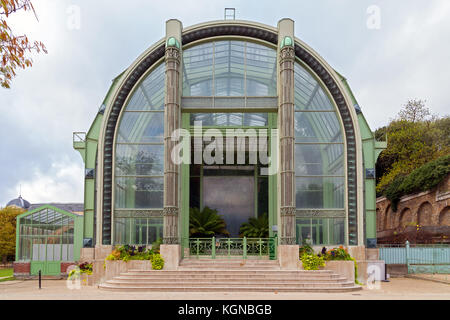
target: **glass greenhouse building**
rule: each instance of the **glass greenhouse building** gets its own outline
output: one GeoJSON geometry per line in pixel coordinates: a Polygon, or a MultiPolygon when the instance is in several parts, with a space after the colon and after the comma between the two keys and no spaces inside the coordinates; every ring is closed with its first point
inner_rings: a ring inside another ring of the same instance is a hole
{"type": "Polygon", "coordinates": [[[74,133],[74,148],[80,152],[85,164],[85,193],[81,251],[92,252],[96,259],[118,244],[150,245],[161,237],[163,255],[171,255],[176,264],[191,253],[193,237],[190,231],[190,215],[194,208],[200,211],[207,207],[216,210],[226,223],[229,239],[241,238],[240,227],[251,218],[267,219],[268,233],[265,237],[277,248],[274,259],[284,259],[293,252],[298,256],[298,246],[305,242],[315,246],[342,245],[352,248],[376,247],[375,184],[374,167],[378,155],[386,145],[376,141],[345,78],[337,72],[316,52],[294,35],[294,21],[282,18],[276,28],[249,21],[226,20],[210,22],[184,28],[179,20],[166,21],[166,36],[148,49],[115,79],[88,133],[74,133]]]}

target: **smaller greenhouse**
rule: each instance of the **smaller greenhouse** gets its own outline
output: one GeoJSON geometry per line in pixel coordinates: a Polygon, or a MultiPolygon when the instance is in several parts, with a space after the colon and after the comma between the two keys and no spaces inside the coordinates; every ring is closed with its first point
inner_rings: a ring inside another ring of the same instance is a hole
{"type": "Polygon", "coordinates": [[[83,216],[49,205],[45,205],[17,216],[16,249],[16,261],[22,265],[21,274],[37,275],[41,269],[41,275],[59,275],[66,272],[66,267],[79,259],[82,241],[83,216]]]}

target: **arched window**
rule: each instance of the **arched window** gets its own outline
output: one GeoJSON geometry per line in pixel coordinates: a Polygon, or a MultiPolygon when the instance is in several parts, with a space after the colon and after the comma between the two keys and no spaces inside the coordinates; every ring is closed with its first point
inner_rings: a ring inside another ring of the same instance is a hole
{"type": "Polygon", "coordinates": [[[344,141],[340,122],[334,105],[319,83],[298,61],[294,67],[295,97],[295,170],[296,202],[297,210],[307,212],[312,209],[321,212],[313,218],[307,219],[303,218],[298,220],[298,237],[300,244],[304,241],[314,244],[343,244],[345,232],[344,224],[345,220],[344,211],[345,176],[344,141]],[[341,212],[339,217],[334,214],[326,216],[332,211],[341,212]]]}
{"type": "MultiPolygon", "coordinates": [[[[264,45],[248,41],[234,40],[219,40],[196,45],[183,51],[183,97],[277,97],[277,84],[276,63],[277,53],[275,49],[264,45]]],[[[194,113],[191,117],[191,125],[196,121],[202,121],[202,126],[266,126],[268,122],[267,114],[261,113],[194,113]]]]}
{"type": "Polygon", "coordinates": [[[133,214],[136,209],[163,209],[164,161],[164,145],[163,141],[164,129],[164,94],[165,64],[163,63],[152,70],[144,79],[134,91],[122,113],[117,130],[115,153],[115,217],[114,242],[128,244],[150,244],[162,235],[162,218],[138,218],[133,214]]]}

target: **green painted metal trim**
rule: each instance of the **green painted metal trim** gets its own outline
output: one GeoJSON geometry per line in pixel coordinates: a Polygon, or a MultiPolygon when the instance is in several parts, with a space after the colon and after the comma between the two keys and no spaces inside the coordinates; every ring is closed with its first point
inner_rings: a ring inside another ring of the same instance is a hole
{"type": "Polygon", "coordinates": [[[23,214],[16,216],[16,239],[15,256],[15,261],[19,261],[19,257],[18,257],[20,241],[19,239],[20,229],[20,219],[19,217],[23,215],[23,214]]]}
{"type": "MultiPolygon", "coordinates": [[[[181,164],[181,227],[182,249],[182,255],[184,258],[184,248],[189,248],[189,215],[190,177],[190,165],[185,163],[181,164]]],[[[190,126],[190,115],[186,113],[182,113],[182,120],[181,118],[182,125],[182,129],[189,130],[190,126]]]]}

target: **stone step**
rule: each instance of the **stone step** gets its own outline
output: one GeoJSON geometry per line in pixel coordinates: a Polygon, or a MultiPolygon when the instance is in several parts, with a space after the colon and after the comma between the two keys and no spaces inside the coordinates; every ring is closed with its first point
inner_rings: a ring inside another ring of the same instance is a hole
{"type": "Polygon", "coordinates": [[[180,286],[174,285],[163,287],[158,287],[144,286],[140,287],[136,286],[127,286],[121,287],[114,284],[105,283],[98,286],[99,288],[105,290],[127,292],[148,292],[152,291],[167,292],[327,292],[331,293],[357,291],[363,288],[355,285],[346,287],[296,287],[292,286],[288,287],[268,286],[255,286],[251,287],[239,286],[234,287],[226,286],[203,287],[185,286],[180,286]]]}
{"type": "Polygon", "coordinates": [[[147,284],[149,285],[154,284],[165,283],[174,284],[175,282],[178,284],[192,284],[196,285],[200,283],[205,283],[214,285],[222,283],[227,284],[249,284],[253,285],[270,284],[294,284],[321,284],[325,283],[341,285],[347,283],[349,283],[347,279],[343,278],[339,279],[323,279],[319,280],[297,279],[257,279],[259,280],[251,279],[238,279],[234,280],[226,279],[206,279],[199,281],[200,280],[184,279],[177,279],[176,281],[169,279],[133,279],[117,277],[113,279],[108,281],[108,283],[128,283],[147,284]]]}
{"type": "Polygon", "coordinates": [[[208,282],[204,281],[200,282],[178,281],[174,284],[174,282],[162,282],[164,281],[157,282],[114,280],[110,280],[105,283],[122,287],[153,287],[153,288],[178,286],[183,287],[222,287],[226,286],[231,287],[247,287],[251,288],[255,287],[266,287],[266,286],[279,288],[288,287],[321,287],[350,287],[354,285],[352,282],[335,282],[331,281],[325,282],[272,282],[269,281],[260,283],[247,282],[245,281],[235,282],[220,281],[214,282],[208,282]]]}
{"type": "Polygon", "coordinates": [[[157,275],[146,275],[125,273],[121,273],[117,278],[128,279],[164,279],[179,280],[188,279],[196,281],[198,280],[207,279],[213,280],[220,279],[237,279],[235,280],[244,279],[255,280],[260,279],[264,280],[265,279],[293,280],[333,280],[346,279],[338,274],[322,275],[283,275],[271,274],[273,275],[242,274],[238,275],[224,274],[216,273],[218,274],[200,275],[181,275],[183,274],[175,275],[167,275],[163,274],[157,275]]]}
{"type": "Polygon", "coordinates": [[[248,269],[258,271],[263,271],[267,270],[268,271],[272,271],[270,270],[277,271],[281,269],[278,267],[270,267],[272,266],[264,267],[254,267],[246,266],[248,267],[236,266],[227,266],[223,265],[225,266],[214,266],[201,268],[194,266],[187,266],[179,267],[178,270],[181,271],[191,271],[200,269],[203,270],[215,270],[219,271],[224,270],[244,270],[248,269]]]}
{"type": "Polygon", "coordinates": [[[193,275],[196,274],[204,275],[207,274],[214,274],[219,272],[223,274],[259,274],[257,275],[264,274],[270,275],[275,274],[286,274],[284,275],[293,274],[318,275],[319,274],[334,274],[333,270],[314,270],[316,271],[308,270],[254,270],[250,269],[246,270],[239,269],[235,270],[219,270],[206,268],[204,269],[198,269],[186,271],[187,270],[146,270],[130,269],[127,273],[146,274],[188,274],[188,273],[193,275]]]}

